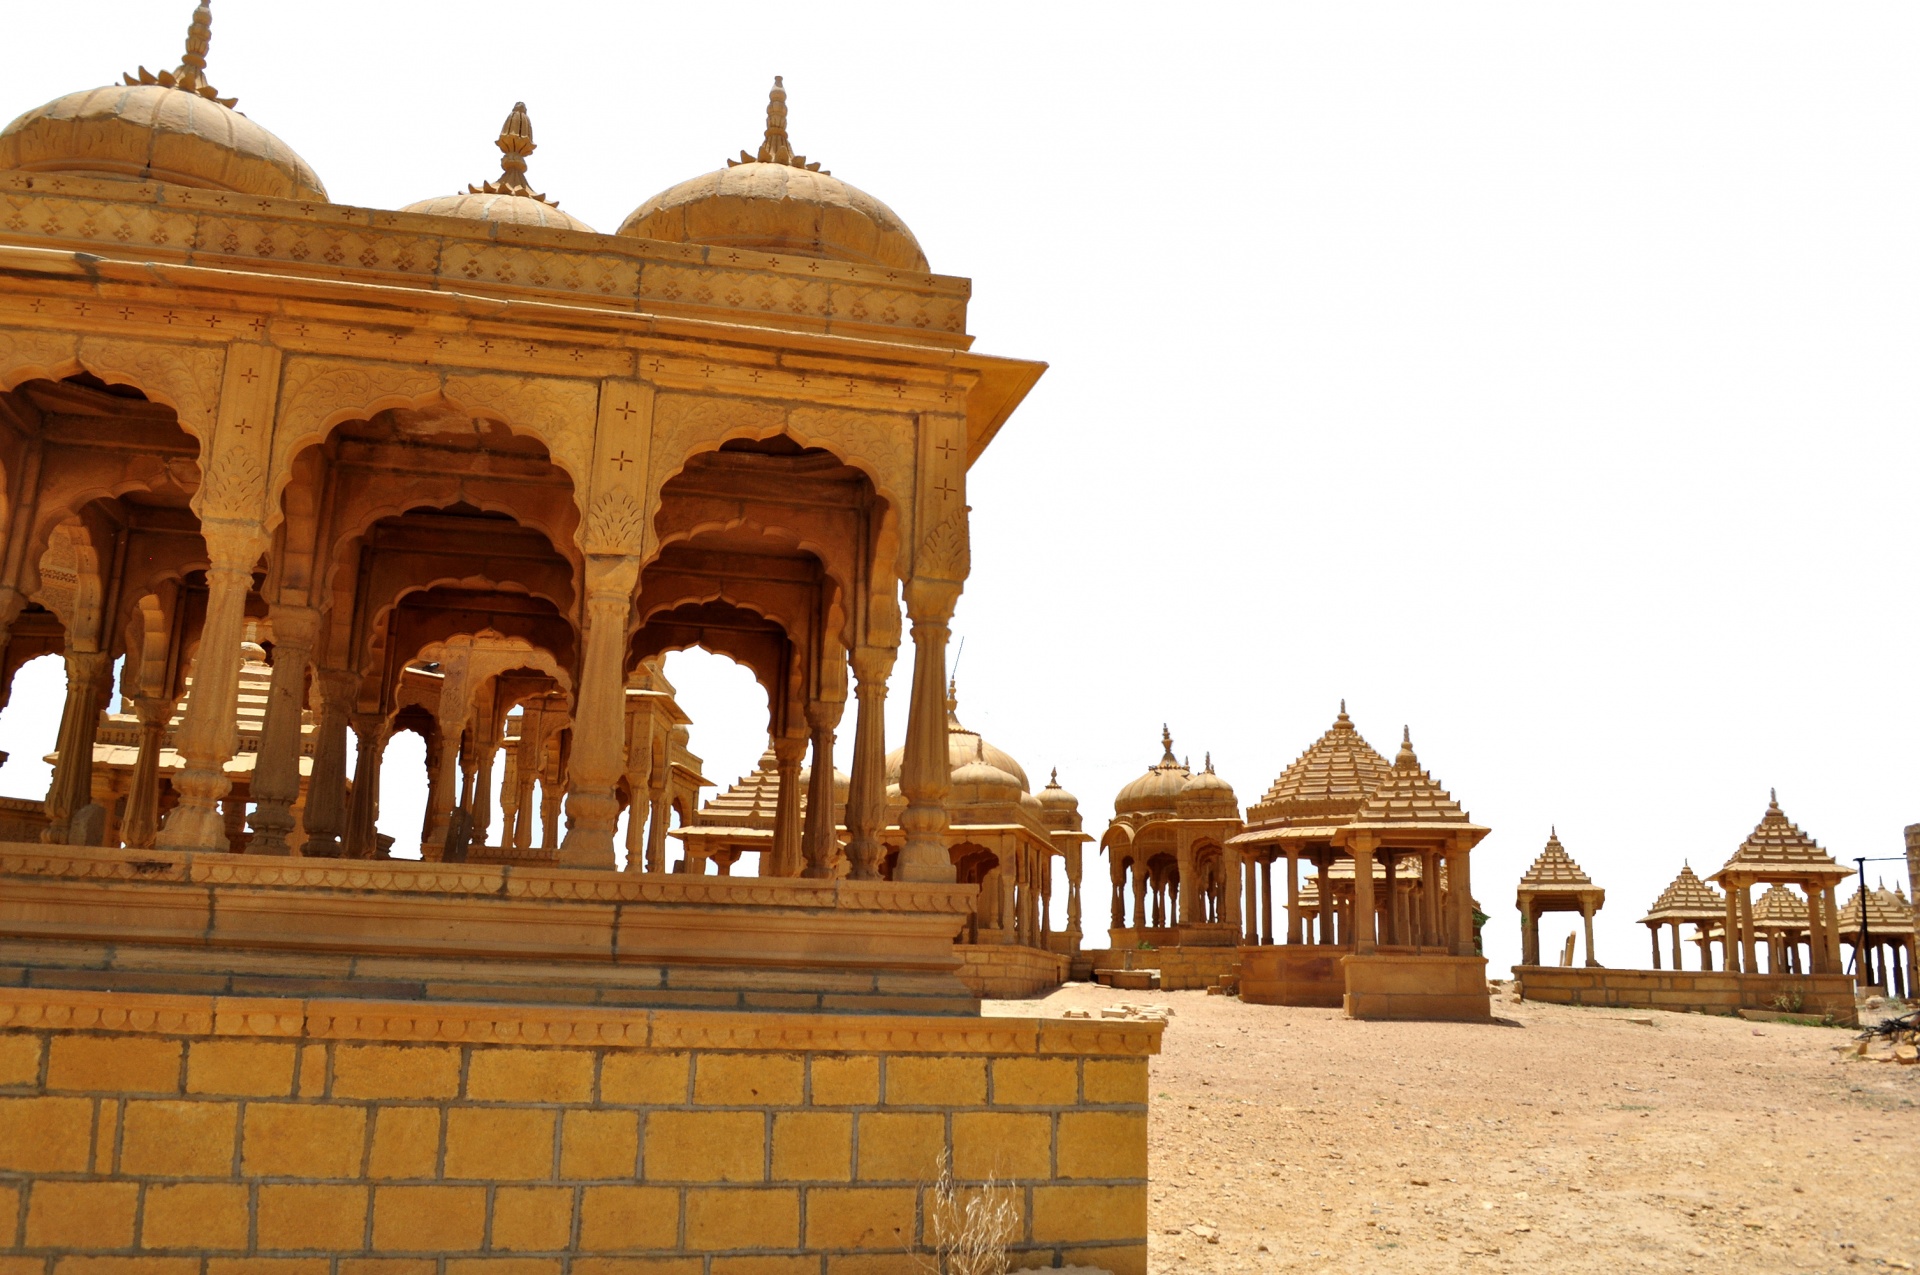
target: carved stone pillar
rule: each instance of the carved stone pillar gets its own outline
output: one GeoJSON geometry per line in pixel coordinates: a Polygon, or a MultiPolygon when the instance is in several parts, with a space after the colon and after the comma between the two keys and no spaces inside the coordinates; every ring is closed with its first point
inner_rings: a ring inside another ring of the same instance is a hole
{"type": "Polygon", "coordinates": [[[1737,889],[1738,919],[1743,970],[1748,973],[1760,973],[1757,953],[1756,934],[1752,917],[1751,884],[1742,880],[1737,889]]]}
{"type": "Polygon", "coordinates": [[[945,650],[949,635],[948,625],[960,586],[915,580],[906,590],[915,654],[912,686],[900,787],[908,803],[899,820],[905,840],[898,857],[895,878],[902,881],[955,882],[955,869],[943,838],[949,822],[945,802],[951,787],[947,723],[945,650]]]}
{"type": "Polygon", "coordinates": [[[158,830],[159,755],[164,746],[166,726],[173,706],[163,698],[141,695],[133,703],[140,726],[139,750],[131,780],[123,824],[123,841],[128,848],[147,849],[152,847],[158,830]]]}
{"type": "Polygon", "coordinates": [[[669,783],[670,767],[663,761],[649,777],[646,861],[648,872],[667,872],[667,837],[671,815],[669,783]]]}
{"type": "Polygon", "coordinates": [[[1081,892],[1082,888],[1083,856],[1082,846],[1077,843],[1064,850],[1064,856],[1068,885],[1066,929],[1073,951],[1078,951],[1083,933],[1081,892]]]}
{"type": "Polygon", "coordinates": [[[377,856],[376,828],[379,805],[379,772],[387,731],[385,716],[377,712],[357,712],[352,715],[351,723],[356,739],[356,766],[346,825],[343,853],[346,858],[369,859],[377,856]]]}
{"type": "Polygon", "coordinates": [[[844,710],[843,701],[809,701],[806,714],[811,731],[811,764],[803,836],[805,860],[804,876],[816,879],[831,879],[838,849],[834,814],[833,755],[836,728],[844,710]]]}
{"type": "MultiPolygon", "coordinates": [[[[1306,919],[1302,914],[1299,889],[1298,850],[1290,846],[1285,851],[1287,937],[1286,942],[1291,945],[1303,942],[1306,919]]],[[[1272,944],[1275,940],[1271,914],[1271,887],[1269,874],[1268,899],[1269,910],[1265,923],[1265,941],[1272,944]]]]}
{"type": "Polygon", "coordinates": [[[237,748],[237,695],[246,604],[254,566],[264,548],[262,535],[254,528],[203,522],[202,530],[210,555],[206,609],[184,716],[176,738],[184,766],[173,782],[179,797],[156,841],[162,849],[223,852],[230,847],[219,805],[232,788],[223,768],[237,748]]]}
{"type": "Polygon", "coordinates": [[[249,786],[254,806],[250,819],[254,835],[248,846],[249,854],[289,855],[288,836],[294,825],[292,806],[299,794],[299,762],[306,675],[318,624],[318,613],[308,608],[276,607],[272,610],[273,666],[256,762],[249,786]]]}
{"type": "Polygon", "coordinates": [[[885,704],[888,678],[896,658],[895,647],[867,647],[856,650],[852,658],[856,680],[857,716],[846,816],[850,876],[854,879],[877,879],[881,854],[880,832],[885,823],[885,704]]]}
{"type": "Polygon", "coordinates": [[[1454,916],[1453,955],[1467,957],[1476,956],[1474,914],[1470,882],[1469,847],[1456,843],[1454,850],[1447,858],[1447,873],[1454,916]]]}
{"type": "Polygon", "coordinates": [[[566,804],[568,828],[557,859],[565,866],[608,869],[615,867],[613,838],[619,811],[614,789],[622,771],[625,737],[625,657],[627,626],[638,569],[637,558],[589,555],[586,561],[586,631],[577,700],[566,804]]]}
{"type": "Polygon", "coordinates": [[[57,747],[57,754],[45,806],[48,822],[40,837],[48,843],[67,843],[72,836],[73,817],[91,800],[93,751],[101,707],[112,665],[105,651],[76,651],[70,648],[65,653],[67,690],[57,747]]]}
{"type": "Polygon", "coordinates": [[[514,777],[516,814],[514,823],[512,843],[515,849],[525,850],[531,847],[536,812],[533,801],[534,787],[538,774],[541,749],[540,742],[534,734],[537,719],[533,713],[525,713],[522,722],[522,734],[516,755],[514,777]]]}
{"type": "Polygon", "coordinates": [[[478,711],[474,725],[474,737],[477,754],[475,761],[475,789],[471,806],[472,818],[473,844],[483,846],[489,844],[492,809],[492,787],[493,767],[498,751],[498,727],[493,716],[493,705],[489,702],[478,711]]]}
{"type": "Polygon", "coordinates": [[[802,831],[799,807],[799,771],[807,746],[807,739],[781,736],[772,740],[777,765],[778,785],[770,864],[763,863],[761,876],[797,877],[801,871],[802,831]]]}
{"type": "Polygon", "coordinates": [[[1837,973],[1842,970],[1838,929],[1838,913],[1835,897],[1835,885],[1829,881],[1819,891],[1823,916],[1823,937],[1827,955],[1826,972],[1837,973]]]}
{"type": "Polygon", "coordinates": [[[310,696],[315,719],[315,749],[305,808],[307,839],[302,852],[306,857],[333,857],[341,854],[341,839],[346,827],[346,738],[349,714],[359,679],[347,670],[317,669],[310,696]]]}
{"type": "Polygon", "coordinates": [[[1594,909],[1590,903],[1584,903],[1581,908],[1584,924],[1585,966],[1589,968],[1598,967],[1599,963],[1595,957],[1593,926],[1594,909]]]}

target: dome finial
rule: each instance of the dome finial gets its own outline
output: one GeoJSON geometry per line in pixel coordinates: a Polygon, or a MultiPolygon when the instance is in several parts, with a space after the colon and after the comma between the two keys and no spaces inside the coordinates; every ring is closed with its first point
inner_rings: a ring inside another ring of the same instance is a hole
{"type": "Polygon", "coordinates": [[[1395,762],[1396,769],[1418,769],[1418,761],[1410,739],[1410,727],[1403,725],[1403,741],[1395,762]]]}
{"type": "Polygon", "coordinates": [[[1340,698],[1339,717],[1344,720],[1347,716],[1347,709],[1344,697],[1340,698]]]}
{"type": "Polygon", "coordinates": [[[230,108],[236,105],[237,99],[221,98],[206,78],[207,58],[211,42],[211,21],[210,0],[200,0],[191,17],[182,62],[175,70],[152,74],[142,64],[136,73],[123,74],[123,82],[128,85],[156,85],[196,94],[230,108]]]}
{"type": "Polygon", "coordinates": [[[1777,788],[1770,788],[1770,806],[1776,809],[1778,808],[1777,793],[1777,788]]]}
{"type": "Polygon", "coordinates": [[[1205,754],[1204,769],[1205,773],[1213,774],[1213,766],[1211,760],[1210,750],[1207,750],[1205,754]]]}
{"type": "Polygon", "coordinates": [[[534,190],[526,179],[527,158],[536,148],[525,102],[516,102],[503,123],[496,144],[502,155],[502,172],[498,179],[477,185],[469,185],[467,194],[511,195],[530,198],[557,208],[557,202],[534,190]]]}
{"type": "Polygon", "coordinates": [[[770,92],[766,114],[766,127],[763,142],[756,155],[741,151],[739,160],[727,160],[729,168],[745,163],[770,163],[818,172],[825,172],[817,162],[809,163],[804,155],[795,154],[786,128],[787,120],[786,94],[783,84],[783,77],[776,75],[770,92]]]}
{"type": "Polygon", "coordinates": [[[1176,766],[1178,763],[1171,750],[1172,738],[1167,724],[1163,722],[1163,733],[1162,737],[1163,749],[1162,766],[1176,766]]]}

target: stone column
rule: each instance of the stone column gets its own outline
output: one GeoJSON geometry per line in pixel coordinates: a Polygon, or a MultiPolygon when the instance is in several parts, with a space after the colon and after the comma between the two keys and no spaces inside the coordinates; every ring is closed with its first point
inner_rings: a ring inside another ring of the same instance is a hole
{"type": "Polygon", "coordinates": [[[1679,922],[1672,922],[1671,927],[1672,964],[1675,971],[1680,971],[1682,967],[1682,956],[1683,950],[1679,922]]]}
{"type": "Polygon", "coordinates": [[[223,852],[230,847],[219,805],[232,788],[223,768],[237,748],[237,696],[246,600],[251,587],[253,568],[263,550],[263,537],[253,528],[202,522],[202,533],[210,554],[206,609],[185,712],[176,737],[184,765],[173,781],[179,800],[156,839],[160,849],[223,852]]]}
{"type": "Polygon", "coordinates": [[[945,803],[951,786],[947,729],[945,649],[949,638],[948,624],[960,587],[916,580],[906,589],[915,656],[900,787],[908,803],[899,820],[905,842],[898,856],[895,878],[904,881],[953,882],[957,875],[943,838],[949,822],[945,803]]]}
{"type": "Polygon", "coordinates": [[[132,777],[123,824],[123,841],[128,848],[147,849],[152,847],[158,830],[159,755],[164,746],[166,726],[171,715],[172,705],[164,698],[142,695],[135,700],[134,707],[140,726],[139,751],[132,777]]]}
{"type": "Polygon", "coordinates": [[[1729,972],[1744,972],[1738,947],[1739,937],[1739,908],[1737,896],[1738,888],[1732,879],[1726,882],[1725,913],[1722,944],[1724,969],[1729,972]]]}
{"type": "Polygon", "coordinates": [[[1133,927],[1142,930],[1149,928],[1149,918],[1146,910],[1148,881],[1143,864],[1136,860],[1132,869],[1134,906],[1133,911],[1133,927]]]}
{"type": "Polygon", "coordinates": [[[317,669],[310,694],[315,720],[315,752],[309,780],[304,822],[308,838],[301,852],[307,857],[335,857],[341,853],[341,838],[346,828],[346,737],[349,715],[359,679],[343,669],[317,669]]]}
{"type": "Polygon", "coordinates": [[[1522,945],[1521,964],[1528,966],[1538,965],[1538,944],[1537,921],[1533,914],[1530,897],[1522,896],[1520,904],[1522,933],[1522,945]]]}
{"type": "Polygon", "coordinates": [[[1657,971],[1662,970],[1662,960],[1659,939],[1660,926],[1658,922],[1649,925],[1649,932],[1652,949],[1652,968],[1657,971]]]}
{"type": "Polygon", "coordinates": [[[586,560],[586,631],[577,696],[566,806],[569,826],[557,857],[560,864],[572,867],[611,869],[615,866],[613,836],[619,810],[614,788],[621,774],[625,739],[625,659],[628,619],[639,568],[638,558],[589,555],[586,560]]]}
{"type": "Polygon", "coordinates": [[[1581,909],[1584,924],[1585,966],[1589,968],[1598,967],[1599,963],[1595,957],[1593,927],[1594,910],[1591,904],[1583,901],[1581,909]]]}
{"type": "Polygon", "coordinates": [[[500,845],[506,849],[513,848],[517,838],[520,806],[520,797],[518,771],[519,748],[516,740],[514,747],[509,748],[503,743],[500,750],[503,772],[502,777],[500,810],[501,816],[500,845]]]}
{"type": "Polygon", "coordinates": [[[807,746],[806,738],[780,736],[772,741],[775,754],[778,784],[770,864],[763,862],[761,876],[797,877],[801,873],[803,840],[799,804],[799,771],[807,746]]]}
{"type": "Polygon", "coordinates": [[[834,814],[833,755],[836,728],[844,710],[844,702],[823,700],[808,702],[807,717],[811,732],[811,767],[803,832],[805,863],[803,875],[813,879],[830,879],[834,873],[834,862],[838,849],[834,814]]]}
{"type": "Polygon", "coordinates": [[[356,739],[356,764],[342,852],[345,858],[370,859],[377,857],[377,818],[379,806],[379,772],[386,734],[385,716],[377,711],[352,713],[351,723],[356,739]]]}
{"type": "MultiPolygon", "coordinates": [[[[472,816],[472,844],[483,846],[491,844],[492,792],[493,767],[498,753],[498,729],[493,713],[493,704],[489,702],[477,712],[474,724],[475,764],[475,781],[473,799],[470,809],[472,816]]],[[[494,692],[490,689],[484,697],[489,701],[493,700],[494,692]]]]}
{"type": "Polygon", "coordinates": [[[294,826],[292,807],[299,794],[299,761],[307,670],[320,617],[316,611],[305,607],[275,606],[271,614],[274,643],[272,673],[256,761],[249,788],[254,805],[251,817],[253,834],[248,853],[285,856],[292,852],[287,839],[294,826]]]}
{"type": "Polygon", "coordinates": [[[1476,956],[1474,923],[1470,879],[1470,854],[1467,847],[1457,844],[1447,860],[1447,875],[1452,896],[1454,933],[1453,938],[1453,954],[1457,956],[1476,956]]]}
{"type": "Polygon", "coordinates": [[[646,862],[648,872],[664,873],[667,869],[667,836],[670,819],[669,764],[664,758],[662,764],[655,767],[649,777],[649,815],[647,823],[646,862]]]}
{"type": "Polygon", "coordinates": [[[1743,881],[1737,890],[1737,913],[1743,969],[1746,973],[1760,973],[1757,955],[1756,936],[1753,925],[1752,913],[1751,884],[1743,881]]]}
{"type": "MultiPolygon", "coordinates": [[[[1285,942],[1290,945],[1300,944],[1303,940],[1303,931],[1306,919],[1301,913],[1297,849],[1289,847],[1285,852],[1286,901],[1285,912],[1287,923],[1285,942]]],[[[1274,943],[1275,939],[1270,911],[1271,901],[1269,896],[1269,914],[1266,919],[1267,942],[1274,943]]]]}
{"type": "Polygon", "coordinates": [[[1323,852],[1316,864],[1316,882],[1319,918],[1318,942],[1323,945],[1333,944],[1335,935],[1333,894],[1329,872],[1331,852],[1323,852]]]}
{"type": "Polygon", "coordinates": [[[1374,884],[1372,873],[1374,844],[1370,837],[1358,836],[1350,845],[1354,866],[1352,916],[1353,941],[1350,945],[1356,954],[1364,955],[1374,953],[1377,943],[1376,928],[1377,923],[1374,884]]]}
{"type": "Polygon", "coordinates": [[[514,824],[512,845],[519,850],[527,850],[533,843],[533,828],[536,814],[533,802],[534,785],[538,776],[539,740],[531,735],[531,728],[536,719],[532,714],[524,714],[522,722],[522,736],[517,751],[514,777],[516,813],[514,824]]]}
{"type": "MultiPolygon", "coordinates": [[[[879,835],[885,822],[886,794],[885,771],[885,706],[887,683],[896,655],[894,647],[861,647],[854,652],[853,663],[856,680],[857,717],[846,817],[851,878],[869,880],[878,878],[882,849],[879,835]]],[[[1070,900],[1070,908],[1077,904],[1077,886],[1070,900]]]]}
{"type": "Polygon", "coordinates": [[[1242,880],[1242,904],[1240,920],[1241,942],[1247,945],[1255,945],[1259,943],[1257,887],[1255,857],[1251,852],[1241,855],[1239,874],[1242,880]]]}
{"type": "Polygon", "coordinates": [[[65,652],[67,688],[50,788],[44,804],[48,821],[40,840],[50,843],[91,843],[86,833],[73,827],[74,818],[92,799],[93,754],[102,701],[111,673],[111,662],[106,651],[75,651],[70,645],[65,652]]]}
{"type": "Polygon", "coordinates": [[[1697,924],[1697,935],[1696,942],[1699,948],[1699,953],[1702,972],[1711,972],[1714,967],[1713,963],[1712,942],[1706,926],[1697,924]]]}
{"type": "Polygon", "coordinates": [[[1113,870],[1111,882],[1110,909],[1109,927],[1115,929],[1128,928],[1126,918],[1126,876],[1124,866],[1116,865],[1113,870]]]}
{"type": "Polygon", "coordinates": [[[1081,897],[1083,862],[1083,846],[1079,843],[1075,843],[1063,853],[1068,881],[1067,918],[1066,930],[1072,951],[1078,952],[1083,934],[1081,897]]]}
{"type": "Polygon", "coordinates": [[[1836,903],[1834,884],[1828,883],[1821,888],[1820,895],[1822,902],[1824,944],[1827,956],[1827,971],[1837,973],[1843,969],[1840,956],[1837,919],[1839,914],[1836,903]]]}

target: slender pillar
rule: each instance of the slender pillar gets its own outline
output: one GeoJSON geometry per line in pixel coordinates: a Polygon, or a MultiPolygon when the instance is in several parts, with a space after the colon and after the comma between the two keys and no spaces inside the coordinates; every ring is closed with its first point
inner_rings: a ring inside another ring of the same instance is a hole
{"type": "Polygon", "coordinates": [[[1739,889],[1731,878],[1726,884],[1725,913],[1722,944],[1724,969],[1729,972],[1744,972],[1739,951],[1739,906],[1737,897],[1739,889]]]}
{"type": "MultiPolygon", "coordinates": [[[[846,815],[851,878],[865,880],[878,879],[881,851],[880,833],[885,821],[885,708],[887,681],[896,657],[895,647],[862,647],[853,654],[857,701],[855,739],[846,815]]],[[[1077,905],[1077,884],[1070,898],[1070,909],[1077,905]]]]}
{"type": "Polygon", "coordinates": [[[667,869],[667,836],[670,819],[669,765],[664,761],[656,767],[649,778],[649,815],[647,823],[646,862],[648,872],[664,873],[667,869]]]}
{"type": "Polygon", "coordinates": [[[1136,861],[1132,867],[1133,885],[1133,928],[1140,929],[1149,928],[1148,914],[1146,910],[1148,880],[1142,865],[1136,861]]]}
{"type": "Polygon", "coordinates": [[[533,843],[533,829],[536,813],[533,800],[534,786],[538,776],[541,749],[536,733],[540,719],[536,713],[523,712],[520,741],[516,752],[514,776],[514,797],[516,808],[511,845],[518,850],[527,850],[533,843]]]}
{"type": "Polygon", "coordinates": [[[350,710],[359,679],[343,669],[317,669],[310,694],[315,726],[315,746],[304,817],[307,839],[301,853],[307,857],[337,857],[341,852],[341,839],[346,827],[346,739],[350,710]]]}
{"type": "MultiPolygon", "coordinates": [[[[1286,894],[1285,913],[1287,922],[1285,942],[1290,945],[1302,942],[1301,931],[1305,921],[1300,904],[1298,850],[1290,846],[1285,853],[1285,878],[1286,894]]],[[[1269,863],[1268,913],[1265,918],[1266,942],[1271,943],[1276,942],[1271,915],[1271,863],[1269,863]]]]}
{"type": "Polygon", "coordinates": [[[1322,852],[1315,864],[1319,922],[1318,942],[1324,946],[1334,943],[1333,894],[1329,872],[1331,852],[1322,852]]]}
{"type": "Polygon", "coordinates": [[[805,863],[804,876],[815,879],[831,879],[838,850],[834,812],[833,755],[836,728],[844,709],[844,701],[821,700],[808,702],[807,717],[811,732],[811,765],[803,832],[805,863]]]}
{"type": "Polygon", "coordinates": [[[74,817],[91,799],[94,747],[102,702],[111,672],[111,663],[105,651],[77,651],[69,647],[65,653],[67,690],[50,787],[44,805],[48,821],[40,839],[50,843],[65,843],[82,835],[72,826],[74,817]]]}
{"type": "Polygon", "coordinates": [[[1585,966],[1589,968],[1598,967],[1599,963],[1595,957],[1593,927],[1594,909],[1590,903],[1583,902],[1581,910],[1584,924],[1585,966]]]}
{"type": "Polygon", "coordinates": [[[773,739],[778,784],[770,864],[763,863],[761,875],[786,877],[799,876],[802,869],[803,832],[800,811],[798,774],[808,743],[804,737],[781,736],[773,739]]]}
{"type": "Polygon", "coordinates": [[[474,766],[475,784],[470,810],[472,815],[472,844],[482,846],[491,844],[492,792],[493,769],[498,751],[498,728],[494,713],[494,693],[491,688],[483,697],[483,705],[476,713],[473,729],[475,750],[474,766]]]}
{"type": "Polygon", "coordinates": [[[554,748],[542,775],[540,787],[541,849],[557,851],[560,845],[559,824],[565,787],[566,763],[565,746],[568,741],[563,739],[561,745],[554,748]]]}
{"type": "Polygon", "coordinates": [[[625,739],[625,689],[624,664],[628,618],[639,567],[637,558],[588,555],[586,565],[587,591],[587,623],[576,709],[566,802],[568,828],[557,858],[565,866],[608,869],[615,867],[613,836],[619,810],[614,788],[621,774],[625,739]]]}
{"type": "Polygon", "coordinates": [[[166,728],[172,705],[163,698],[141,695],[133,703],[140,727],[139,750],[131,780],[123,824],[123,842],[129,848],[143,849],[152,848],[158,829],[159,755],[164,746],[166,728]]]}
{"type": "Polygon", "coordinates": [[[1076,842],[1063,852],[1068,882],[1067,915],[1066,931],[1072,951],[1078,952],[1083,932],[1081,890],[1082,886],[1083,854],[1082,846],[1076,842]]]}
{"type": "Polygon", "coordinates": [[[173,780],[179,799],[156,840],[163,849],[219,852],[230,848],[219,804],[232,788],[223,768],[237,750],[237,695],[246,599],[251,586],[253,567],[264,548],[256,531],[203,521],[202,532],[210,553],[206,609],[185,712],[176,737],[184,768],[173,780]]]}
{"type": "Polygon", "coordinates": [[[1240,862],[1239,873],[1242,883],[1242,906],[1240,910],[1240,942],[1246,945],[1257,945],[1259,941],[1257,899],[1256,864],[1254,854],[1250,852],[1242,855],[1240,862]]]}
{"type": "Polygon", "coordinates": [[[897,861],[895,879],[906,881],[953,882],[957,876],[943,837],[949,823],[945,802],[951,787],[945,687],[945,652],[949,634],[948,624],[960,587],[915,580],[906,589],[915,653],[912,687],[900,787],[908,803],[899,820],[905,840],[897,861]]]}
{"type": "Polygon", "coordinates": [[[276,606],[271,613],[274,643],[272,672],[255,767],[250,780],[250,792],[254,805],[250,820],[254,835],[248,846],[248,853],[285,856],[291,853],[288,838],[294,826],[293,805],[299,795],[299,761],[308,665],[314,643],[319,617],[316,611],[304,607],[276,606]]]}
{"type": "MultiPolygon", "coordinates": [[[[1839,914],[1835,898],[1835,887],[1831,882],[1821,888],[1819,892],[1822,901],[1824,944],[1827,955],[1827,971],[1838,973],[1842,968],[1840,956],[1837,918],[1839,914]]],[[[1809,888],[1809,896],[1814,892],[1809,888]]]]}
{"type": "Polygon", "coordinates": [[[1757,946],[1752,913],[1751,884],[1743,881],[1737,889],[1737,917],[1740,930],[1740,943],[1744,971],[1750,973],[1759,973],[1757,946]]]}
{"type": "Polygon", "coordinates": [[[377,820],[379,805],[379,770],[387,732],[384,714],[377,712],[355,712],[350,719],[356,738],[356,765],[344,837],[343,858],[370,859],[377,857],[377,820]]]}

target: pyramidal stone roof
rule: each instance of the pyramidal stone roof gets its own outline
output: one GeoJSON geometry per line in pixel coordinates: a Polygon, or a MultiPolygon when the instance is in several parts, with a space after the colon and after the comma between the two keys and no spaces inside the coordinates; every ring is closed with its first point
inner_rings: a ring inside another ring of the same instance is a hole
{"type": "Polygon", "coordinates": [[[1252,821],[1311,819],[1316,822],[1335,820],[1353,815],[1391,771],[1388,762],[1364,740],[1349,719],[1343,700],[1334,724],[1278,776],[1257,805],[1249,812],[1252,821]]]}
{"type": "Polygon", "coordinates": [[[1774,885],[1758,898],[1752,906],[1755,928],[1804,930],[1808,927],[1809,917],[1807,905],[1803,898],[1783,885],[1774,885]]]}
{"type": "MultiPolygon", "coordinates": [[[[1866,917],[1870,942],[1875,935],[1888,937],[1907,936],[1914,933],[1913,915],[1908,902],[1883,887],[1867,892],[1866,917]]],[[[1860,927],[1861,894],[1857,886],[1854,894],[1839,910],[1839,930],[1842,938],[1857,937],[1860,927]]]]}
{"type": "Polygon", "coordinates": [[[1769,808],[1754,831],[1713,879],[1724,883],[1729,874],[1756,877],[1804,875],[1823,880],[1840,880],[1851,874],[1850,870],[1841,866],[1785,816],[1778,803],[1776,792],[1771,795],[1769,808]]]}
{"type": "Polygon", "coordinates": [[[1557,837],[1557,829],[1553,829],[1544,849],[1523,876],[1520,883],[1522,887],[1557,888],[1592,887],[1594,883],[1575,861],[1570,858],[1557,837]]]}
{"type": "Polygon", "coordinates": [[[1347,828],[1386,832],[1441,831],[1485,834],[1489,829],[1473,824],[1469,815],[1434,778],[1421,768],[1407,729],[1403,728],[1403,741],[1392,768],[1372,792],[1347,828]]]}
{"type": "Polygon", "coordinates": [[[1681,872],[1656,900],[1641,923],[1704,921],[1725,920],[1725,897],[1693,872],[1689,864],[1684,863],[1681,872]]]}
{"type": "Polygon", "coordinates": [[[772,830],[780,788],[776,757],[770,746],[761,756],[754,771],[738,780],[734,785],[705,802],[691,822],[696,825],[772,830]]]}

